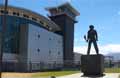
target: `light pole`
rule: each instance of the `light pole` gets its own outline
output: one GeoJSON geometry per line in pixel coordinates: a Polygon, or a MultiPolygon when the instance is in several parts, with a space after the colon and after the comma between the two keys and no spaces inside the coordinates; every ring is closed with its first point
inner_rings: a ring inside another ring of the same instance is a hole
{"type": "Polygon", "coordinates": [[[4,50],[5,40],[5,36],[6,28],[7,27],[6,24],[7,26],[6,22],[7,24],[6,20],[7,22],[6,18],[7,8],[8,4],[8,0],[5,0],[4,9],[4,15],[1,17],[3,18],[2,21],[2,26],[3,24],[2,28],[1,39],[1,44],[2,42],[1,46],[0,59],[0,78],[2,78],[2,62],[3,64],[2,59],[4,50]]]}

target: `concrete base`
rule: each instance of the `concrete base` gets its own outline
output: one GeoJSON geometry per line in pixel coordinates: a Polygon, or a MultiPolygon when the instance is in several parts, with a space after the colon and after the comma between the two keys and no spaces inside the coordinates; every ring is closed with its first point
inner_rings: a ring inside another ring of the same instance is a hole
{"type": "Polygon", "coordinates": [[[82,73],[75,73],[77,74],[65,75],[67,76],[55,77],[58,78],[119,78],[120,73],[119,75],[119,73],[105,73],[105,76],[103,77],[92,76],[94,77],[90,76],[92,77],[85,77],[81,76],[84,74],[82,73]]]}
{"type": "Polygon", "coordinates": [[[90,75],[95,76],[103,76],[104,68],[104,56],[99,54],[100,55],[82,55],[81,58],[81,63],[82,69],[81,70],[84,74],[84,76],[92,76],[90,75]]]}

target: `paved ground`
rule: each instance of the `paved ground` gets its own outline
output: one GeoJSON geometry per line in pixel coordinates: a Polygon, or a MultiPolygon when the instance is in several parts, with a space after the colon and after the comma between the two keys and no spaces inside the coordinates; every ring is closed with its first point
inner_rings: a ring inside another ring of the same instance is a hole
{"type": "MultiPolygon", "coordinates": [[[[74,74],[61,77],[55,77],[58,78],[120,78],[119,75],[120,77],[120,73],[105,73],[105,76],[103,77],[82,77],[82,74],[78,73],[76,74],[74,74]]],[[[1,78],[52,78],[50,77],[28,77],[30,76],[25,77],[27,76],[21,77],[18,75],[19,76],[11,77],[13,76],[9,77],[11,76],[3,77],[1,78]]]]}
{"type": "Polygon", "coordinates": [[[3,73],[2,74],[2,78],[17,78],[15,77],[20,78],[30,78],[33,73],[11,73],[5,72],[3,73]]]}
{"type": "Polygon", "coordinates": [[[106,73],[104,77],[80,77],[83,75],[79,73],[76,74],[68,75],[69,76],[58,77],[56,78],[120,78],[120,77],[119,77],[120,73],[106,73]]]}

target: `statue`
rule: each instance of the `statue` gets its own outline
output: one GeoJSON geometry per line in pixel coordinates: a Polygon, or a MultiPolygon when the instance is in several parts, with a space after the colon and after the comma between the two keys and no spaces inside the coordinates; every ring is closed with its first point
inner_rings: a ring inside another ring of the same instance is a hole
{"type": "Polygon", "coordinates": [[[93,25],[90,25],[89,28],[90,28],[87,34],[87,39],[85,34],[84,38],[86,41],[87,43],[88,41],[88,46],[87,55],[91,54],[90,53],[91,45],[93,43],[95,49],[97,54],[99,54],[98,45],[97,47],[98,36],[96,30],[95,30],[93,25]]]}
{"type": "Polygon", "coordinates": [[[86,41],[87,43],[88,41],[88,46],[87,55],[82,55],[81,58],[81,71],[83,72],[83,76],[90,77],[92,76],[92,78],[94,77],[97,78],[95,77],[100,77],[104,76],[103,72],[104,74],[104,56],[101,54],[99,54],[98,45],[97,47],[98,36],[96,30],[95,30],[93,25],[90,25],[89,28],[91,29],[88,30],[87,37],[85,34],[84,38],[86,41]],[[91,55],[93,54],[90,55],[91,43],[92,44],[93,44],[96,51],[97,55],[93,55],[95,54],[91,55]]]}

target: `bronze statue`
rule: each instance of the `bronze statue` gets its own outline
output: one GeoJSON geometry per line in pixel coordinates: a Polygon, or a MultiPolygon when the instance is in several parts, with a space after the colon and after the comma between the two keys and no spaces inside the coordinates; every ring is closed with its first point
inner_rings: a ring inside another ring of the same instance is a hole
{"type": "Polygon", "coordinates": [[[95,30],[93,25],[90,25],[89,28],[90,28],[87,34],[87,39],[85,35],[84,38],[88,43],[88,47],[87,54],[88,56],[90,54],[91,44],[93,43],[95,49],[97,54],[99,54],[98,45],[97,47],[98,36],[96,30],[95,30]]]}

